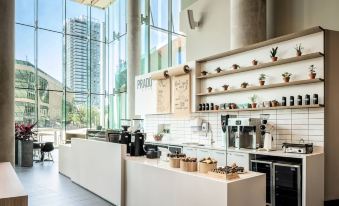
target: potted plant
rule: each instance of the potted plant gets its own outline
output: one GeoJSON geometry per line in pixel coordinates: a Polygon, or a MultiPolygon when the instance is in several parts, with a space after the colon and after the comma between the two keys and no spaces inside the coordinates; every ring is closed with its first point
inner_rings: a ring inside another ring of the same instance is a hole
{"type": "Polygon", "coordinates": [[[207,87],[208,93],[212,92],[212,87],[208,87],[208,89],[207,87]]]}
{"type": "Polygon", "coordinates": [[[255,59],[252,60],[252,65],[255,66],[258,64],[258,61],[255,59]]]}
{"type": "Polygon", "coordinates": [[[254,94],[254,96],[253,94],[250,98],[251,102],[251,106],[252,108],[256,108],[257,107],[257,103],[256,103],[258,96],[254,94]]]}
{"type": "Polygon", "coordinates": [[[161,141],[164,135],[161,133],[156,134],[154,136],[154,140],[157,141],[161,141]]]}
{"type": "Polygon", "coordinates": [[[288,72],[284,72],[283,74],[282,72],[282,76],[285,83],[288,83],[290,80],[290,76],[291,78],[292,74],[288,72]]]}
{"type": "Polygon", "coordinates": [[[228,90],[229,85],[226,84],[222,86],[224,90],[224,91],[228,90]]]}
{"type": "Polygon", "coordinates": [[[245,88],[249,85],[248,84],[247,82],[243,82],[241,85],[241,88],[245,88]]]}
{"type": "Polygon", "coordinates": [[[15,138],[17,146],[16,157],[17,155],[17,162],[19,166],[25,167],[29,167],[33,166],[33,137],[36,133],[33,130],[34,126],[35,128],[36,123],[34,124],[15,124],[15,138]]]}
{"type": "Polygon", "coordinates": [[[315,72],[316,67],[314,65],[310,65],[309,70],[309,79],[315,79],[316,75],[316,70],[315,72]]]}
{"type": "Polygon", "coordinates": [[[267,76],[264,74],[260,74],[259,78],[258,78],[260,86],[262,86],[266,83],[265,82],[267,76]]]}
{"type": "Polygon", "coordinates": [[[295,50],[296,50],[296,54],[297,56],[301,56],[302,54],[302,50],[305,49],[301,46],[301,42],[299,45],[296,45],[295,50]]]}
{"type": "Polygon", "coordinates": [[[218,68],[214,70],[218,73],[219,73],[223,70],[219,67],[218,68]]]}
{"type": "Polygon", "coordinates": [[[207,71],[203,71],[200,73],[204,76],[208,74],[208,72],[207,71]]]}
{"type": "Polygon", "coordinates": [[[233,64],[232,66],[233,70],[235,70],[241,67],[237,64],[233,64]]]}
{"type": "Polygon", "coordinates": [[[280,103],[276,100],[272,100],[271,103],[272,107],[277,107],[279,104],[280,103]]]}
{"type": "Polygon", "coordinates": [[[274,62],[278,60],[278,57],[275,55],[277,55],[278,47],[274,47],[276,48],[272,48],[270,52],[272,61],[274,62]]]}

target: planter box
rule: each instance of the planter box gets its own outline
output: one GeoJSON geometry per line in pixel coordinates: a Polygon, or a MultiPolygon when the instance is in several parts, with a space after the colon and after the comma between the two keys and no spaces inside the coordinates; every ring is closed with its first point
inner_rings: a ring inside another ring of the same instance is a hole
{"type": "Polygon", "coordinates": [[[17,141],[17,160],[18,166],[25,167],[32,167],[33,165],[33,141],[19,141],[21,140],[17,141]]]}

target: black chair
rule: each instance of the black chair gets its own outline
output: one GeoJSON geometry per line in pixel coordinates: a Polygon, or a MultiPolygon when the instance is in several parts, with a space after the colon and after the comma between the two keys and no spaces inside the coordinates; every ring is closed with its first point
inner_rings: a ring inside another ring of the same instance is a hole
{"type": "Polygon", "coordinates": [[[46,153],[47,155],[47,159],[46,159],[47,161],[51,161],[54,162],[53,157],[51,153],[54,149],[54,147],[53,142],[46,142],[41,149],[41,161],[45,161],[45,155],[46,153]]]}

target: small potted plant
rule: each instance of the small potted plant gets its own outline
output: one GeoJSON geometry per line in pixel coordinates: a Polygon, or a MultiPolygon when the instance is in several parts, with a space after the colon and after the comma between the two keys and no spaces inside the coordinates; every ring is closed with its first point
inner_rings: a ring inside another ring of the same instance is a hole
{"type": "Polygon", "coordinates": [[[212,92],[212,87],[208,87],[208,89],[207,87],[208,93],[212,92]]]}
{"type": "Polygon", "coordinates": [[[224,90],[224,91],[228,90],[229,85],[226,84],[222,86],[224,90]]]}
{"type": "Polygon", "coordinates": [[[278,57],[275,55],[277,55],[278,47],[274,47],[276,48],[272,48],[270,52],[272,61],[274,62],[278,60],[278,57]]]}
{"type": "Polygon", "coordinates": [[[230,103],[229,106],[230,109],[236,109],[237,107],[238,106],[234,103],[230,103]]]}
{"type": "Polygon", "coordinates": [[[252,60],[252,65],[255,66],[258,64],[258,61],[255,59],[252,60]]]}
{"type": "Polygon", "coordinates": [[[288,83],[290,80],[290,76],[291,78],[292,74],[288,72],[284,72],[283,74],[282,72],[282,76],[285,83],[288,83]]]}
{"type": "Polygon", "coordinates": [[[296,54],[297,56],[301,56],[302,54],[302,50],[305,49],[301,46],[301,42],[299,45],[296,45],[295,50],[296,50],[296,54]]]}
{"type": "Polygon", "coordinates": [[[161,133],[156,134],[154,136],[154,140],[157,141],[161,141],[164,135],[161,133]]]}
{"type": "Polygon", "coordinates": [[[242,84],[241,82],[241,88],[245,88],[249,85],[248,84],[247,82],[243,82],[242,84]]]}
{"type": "Polygon", "coordinates": [[[237,64],[233,64],[232,66],[233,70],[235,70],[241,67],[237,64]]]}
{"type": "Polygon", "coordinates": [[[314,65],[310,65],[309,70],[309,79],[315,79],[316,75],[316,70],[315,72],[316,67],[314,65]]]}
{"type": "Polygon", "coordinates": [[[264,86],[265,82],[267,76],[264,74],[260,74],[259,78],[258,78],[260,86],[264,86]]]}
{"type": "Polygon", "coordinates": [[[214,70],[218,73],[219,73],[223,70],[219,67],[218,68],[214,70]]]}
{"type": "Polygon", "coordinates": [[[256,108],[257,106],[257,100],[258,96],[254,94],[255,95],[253,95],[250,97],[251,105],[252,108],[256,108]]]}
{"type": "Polygon", "coordinates": [[[204,76],[208,74],[208,72],[207,71],[203,71],[200,73],[204,76]]]}
{"type": "Polygon", "coordinates": [[[280,103],[276,100],[272,100],[271,103],[272,107],[277,107],[279,104],[280,103]]]}

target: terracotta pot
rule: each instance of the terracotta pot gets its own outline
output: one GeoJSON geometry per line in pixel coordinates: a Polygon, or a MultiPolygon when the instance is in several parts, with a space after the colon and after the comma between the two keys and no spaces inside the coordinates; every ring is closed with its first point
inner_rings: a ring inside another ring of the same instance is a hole
{"type": "Polygon", "coordinates": [[[233,104],[230,104],[231,109],[236,109],[236,104],[232,103],[233,104]]]}
{"type": "Polygon", "coordinates": [[[254,66],[258,64],[258,61],[256,60],[252,60],[252,65],[254,66]]]}
{"type": "Polygon", "coordinates": [[[278,57],[271,57],[272,61],[274,62],[278,60],[278,57]]]}
{"type": "Polygon", "coordinates": [[[239,65],[235,64],[234,65],[233,63],[232,68],[235,70],[239,68],[239,65]]]}
{"type": "Polygon", "coordinates": [[[208,93],[212,92],[212,88],[210,87],[207,88],[208,92],[208,93]]]}
{"type": "Polygon", "coordinates": [[[302,52],[301,51],[297,51],[296,54],[297,56],[301,56],[302,54],[302,52]]]}
{"type": "Polygon", "coordinates": [[[290,77],[284,77],[283,79],[285,83],[288,83],[290,81],[290,77]]]}
{"type": "Polygon", "coordinates": [[[273,107],[277,107],[278,105],[278,101],[271,101],[272,108],[273,107]]]}
{"type": "Polygon", "coordinates": [[[315,79],[316,75],[316,73],[309,73],[309,79],[315,79]]]}
{"type": "Polygon", "coordinates": [[[219,110],[219,105],[215,105],[215,110],[219,110]]]}
{"type": "Polygon", "coordinates": [[[257,107],[257,103],[253,103],[251,104],[252,108],[256,108],[257,107]]]}
{"type": "Polygon", "coordinates": [[[208,72],[207,71],[203,71],[200,73],[204,76],[207,75],[208,72]]]}
{"type": "Polygon", "coordinates": [[[229,85],[224,85],[222,86],[224,90],[224,91],[228,90],[229,85]]]}
{"type": "Polygon", "coordinates": [[[259,80],[259,82],[260,86],[264,86],[265,85],[265,81],[263,80],[259,80]]]}

